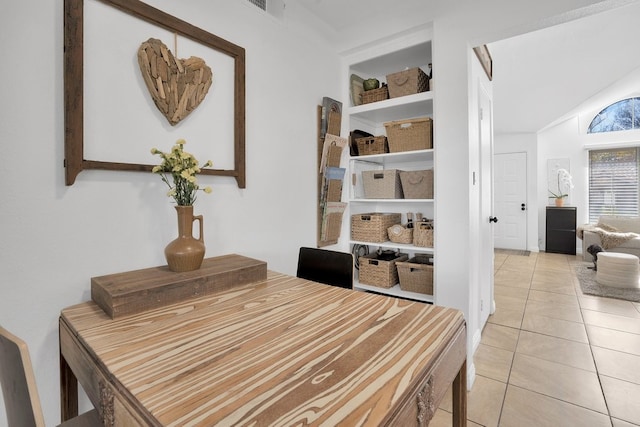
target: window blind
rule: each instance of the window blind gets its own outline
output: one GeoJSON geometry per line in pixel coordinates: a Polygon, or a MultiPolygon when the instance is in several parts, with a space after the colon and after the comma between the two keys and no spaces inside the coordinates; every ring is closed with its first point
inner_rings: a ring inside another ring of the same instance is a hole
{"type": "Polygon", "coordinates": [[[624,148],[623,149],[601,150],[589,151],[589,219],[590,223],[596,223],[600,215],[639,216],[639,175],[638,170],[639,148],[624,148]]]}

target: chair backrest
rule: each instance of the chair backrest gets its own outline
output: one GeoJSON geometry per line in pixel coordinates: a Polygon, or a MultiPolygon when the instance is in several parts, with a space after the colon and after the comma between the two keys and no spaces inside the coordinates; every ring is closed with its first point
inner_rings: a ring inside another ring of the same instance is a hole
{"type": "Polygon", "coordinates": [[[350,253],[307,247],[301,247],[299,253],[297,272],[297,277],[315,281],[325,284],[335,286],[351,289],[353,285],[353,255],[350,253]]]}
{"type": "Polygon", "coordinates": [[[45,425],[32,366],[27,346],[25,342],[10,333],[0,326],[0,380],[9,426],[41,426],[45,425]]]}

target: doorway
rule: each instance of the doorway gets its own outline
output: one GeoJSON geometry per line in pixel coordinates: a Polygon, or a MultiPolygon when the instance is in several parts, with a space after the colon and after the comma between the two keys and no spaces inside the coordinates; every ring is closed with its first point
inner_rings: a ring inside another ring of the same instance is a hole
{"type": "Polygon", "coordinates": [[[501,249],[526,250],[527,246],[527,215],[528,211],[527,200],[527,152],[496,154],[494,158],[494,188],[495,216],[500,219],[494,228],[494,247],[501,249]]]}

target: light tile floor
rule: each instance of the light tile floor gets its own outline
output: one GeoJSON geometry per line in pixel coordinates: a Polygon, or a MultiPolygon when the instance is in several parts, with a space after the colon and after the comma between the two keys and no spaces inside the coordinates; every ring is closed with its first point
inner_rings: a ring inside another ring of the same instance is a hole
{"type": "MultiPolygon", "coordinates": [[[[619,427],[640,426],[640,303],[583,295],[575,273],[575,264],[583,262],[580,257],[557,254],[533,253],[528,256],[495,254],[495,294],[496,310],[483,330],[481,342],[474,357],[476,379],[468,395],[468,426],[563,426],[607,426],[619,427]]],[[[429,426],[451,426],[451,399],[447,396],[429,426]]]]}

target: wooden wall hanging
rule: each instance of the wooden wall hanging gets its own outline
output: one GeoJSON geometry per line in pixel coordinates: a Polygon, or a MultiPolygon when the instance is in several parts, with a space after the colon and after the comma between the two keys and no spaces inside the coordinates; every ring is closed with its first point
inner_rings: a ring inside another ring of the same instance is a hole
{"type": "MultiPolygon", "coordinates": [[[[65,141],[65,185],[72,185],[80,171],[92,169],[131,171],[151,171],[154,165],[102,161],[84,159],[84,125],[83,121],[84,105],[83,100],[84,92],[83,65],[84,25],[84,0],[64,0],[64,75],[65,141]]],[[[231,176],[236,179],[238,187],[246,188],[245,153],[245,49],[201,29],[138,0],[95,0],[106,4],[133,16],[192,40],[231,57],[234,62],[234,169],[204,169],[199,173],[206,175],[231,176]]]]}
{"type": "Polygon", "coordinates": [[[347,204],[341,201],[345,169],[340,167],[342,153],[347,144],[347,140],[340,137],[342,111],[342,103],[324,96],[322,106],[318,106],[318,137],[317,144],[318,166],[318,203],[317,226],[317,247],[322,247],[337,244],[341,233],[343,215],[347,204]]]}
{"type": "Polygon", "coordinates": [[[148,90],[156,106],[173,127],[197,108],[204,99],[212,83],[212,72],[203,59],[192,56],[187,59],[176,58],[162,41],[151,38],[140,45],[137,56],[140,70],[148,90]]]}
{"type": "Polygon", "coordinates": [[[473,49],[485,72],[489,80],[492,81],[492,77],[493,67],[492,58],[488,49],[487,45],[481,45],[483,46],[474,47],[473,49]]]}

